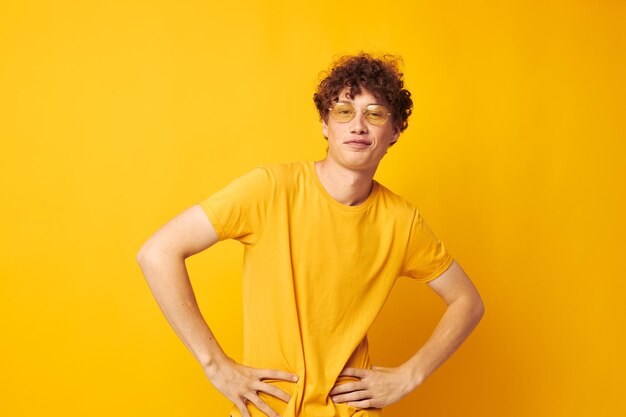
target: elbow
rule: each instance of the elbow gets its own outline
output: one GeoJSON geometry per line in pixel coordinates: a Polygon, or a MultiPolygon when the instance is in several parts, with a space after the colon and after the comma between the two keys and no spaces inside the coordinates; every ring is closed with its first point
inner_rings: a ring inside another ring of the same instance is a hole
{"type": "Polygon", "coordinates": [[[146,242],[139,250],[136,255],[136,260],[139,265],[145,265],[149,260],[152,256],[152,252],[153,252],[146,242]]]}
{"type": "Polygon", "coordinates": [[[485,311],[485,307],[482,299],[478,292],[474,290],[460,297],[453,301],[448,305],[454,304],[458,304],[460,309],[461,307],[464,311],[464,314],[468,317],[472,318],[476,322],[480,321],[483,316],[485,311]]]}
{"type": "Polygon", "coordinates": [[[475,318],[476,322],[479,322],[482,318],[484,314],[485,310],[484,304],[480,296],[478,296],[473,303],[472,310],[472,314],[475,318]]]}
{"type": "Polygon", "coordinates": [[[149,265],[159,264],[160,265],[164,262],[169,264],[174,261],[183,260],[184,262],[185,256],[179,251],[175,251],[157,242],[147,241],[136,254],[136,259],[139,265],[142,267],[149,265]]]}
{"type": "Polygon", "coordinates": [[[154,278],[154,271],[159,269],[159,265],[156,261],[155,253],[144,245],[136,254],[136,261],[140,269],[145,280],[150,283],[150,280],[154,278]]]}
{"type": "Polygon", "coordinates": [[[139,250],[136,255],[136,260],[140,266],[143,262],[144,262],[147,255],[146,245],[144,244],[139,250]]]}
{"type": "Polygon", "coordinates": [[[484,314],[485,309],[484,304],[479,296],[475,297],[467,297],[456,300],[450,304],[448,308],[454,306],[460,309],[461,314],[467,320],[471,322],[475,325],[481,320],[484,314]]]}
{"type": "Polygon", "coordinates": [[[474,295],[462,298],[457,300],[460,306],[464,309],[466,317],[471,318],[473,322],[478,323],[482,318],[484,314],[485,309],[484,304],[480,296],[476,292],[474,295]]]}
{"type": "Polygon", "coordinates": [[[137,263],[141,266],[144,261],[145,257],[145,254],[140,250],[136,255],[136,259],[137,263]]]}

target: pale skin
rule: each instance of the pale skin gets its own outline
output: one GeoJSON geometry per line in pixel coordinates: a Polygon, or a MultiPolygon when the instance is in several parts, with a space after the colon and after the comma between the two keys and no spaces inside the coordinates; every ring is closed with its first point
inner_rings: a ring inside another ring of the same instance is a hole
{"type": "MultiPolygon", "coordinates": [[[[200,207],[194,205],[178,215],[151,236],[138,253],[137,259],[153,294],[165,316],[177,334],[203,367],[206,376],[221,393],[235,404],[244,417],[250,417],[247,403],[251,403],[268,416],[279,417],[278,413],[261,400],[258,393],[263,391],[288,403],[291,395],[264,380],[275,379],[295,382],[298,376],[282,370],[252,368],[238,363],[224,353],[200,312],[186,270],[185,259],[210,247],[219,241],[216,231],[200,207]]],[[[454,260],[452,265],[427,285],[447,303],[446,311],[426,343],[408,360],[399,366],[390,368],[375,366],[371,369],[345,368],[340,375],[358,377],[358,381],[336,384],[328,394],[335,403],[345,403],[360,408],[382,408],[397,402],[422,384],[466,339],[481,319],[484,309],[480,295],[459,264],[454,260]]],[[[363,116],[362,109],[373,103],[382,104],[366,88],[353,98],[347,97],[345,88],[339,96],[339,100],[349,102],[358,110],[355,118],[345,123],[339,123],[330,117],[322,123],[323,134],[328,140],[328,153],[325,159],[315,162],[316,170],[322,184],[332,197],[345,205],[357,205],[366,200],[371,190],[374,174],[389,145],[398,139],[399,133],[389,120],[382,126],[371,125],[363,116]]]]}

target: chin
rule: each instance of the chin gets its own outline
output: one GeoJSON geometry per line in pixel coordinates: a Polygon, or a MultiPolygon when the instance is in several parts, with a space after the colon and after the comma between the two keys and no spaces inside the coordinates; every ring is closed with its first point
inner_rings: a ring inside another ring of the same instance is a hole
{"type": "Polygon", "coordinates": [[[349,169],[357,171],[368,170],[372,169],[377,167],[378,163],[369,159],[359,158],[346,158],[341,161],[342,165],[349,169]]]}

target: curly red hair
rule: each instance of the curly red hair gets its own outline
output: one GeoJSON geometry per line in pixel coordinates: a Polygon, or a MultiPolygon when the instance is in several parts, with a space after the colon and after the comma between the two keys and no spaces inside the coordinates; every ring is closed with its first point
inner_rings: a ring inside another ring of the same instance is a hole
{"type": "Polygon", "coordinates": [[[413,103],[408,90],[404,89],[403,73],[399,69],[398,63],[401,59],[388,54],[378,58],[364,52],[355,55],[345,55],[336,60],[331,66],[318,86],[313,98],[320,116],[320,120],[328,121],[329,109],[339,98],[339,94],[343,88],[349,88],[348,97],[353,98],[360,93],[362,87],[368,90],[379,100],[388,107],[391,113],[394,129],[400,133],[408,127],[407,119],[412,112],[413,103]]]}

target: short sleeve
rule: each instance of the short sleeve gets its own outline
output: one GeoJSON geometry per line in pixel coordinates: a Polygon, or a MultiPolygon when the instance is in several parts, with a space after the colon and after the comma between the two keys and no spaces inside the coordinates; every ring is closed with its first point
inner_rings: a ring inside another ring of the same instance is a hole
{"type": "Polygon", "coordinates": [[[420,282],[425,283],[433,280],[446,270],[452,264],[453,258],[444,245],[435,235],[431,229],[422,217],[418,209],[415,209],[410,235],[404,259],[403,270],[403,274],[420,282]]]}
{"type": "Polygon", "coordinates": [[[271,175],[264,167],[259,166],[231,182],[226,186],[198,203],[205,213],[215,229],[220,240],[235,239],[245,244],[254,244],[262,234],[271,202],[274,187],[271,175]]]}

